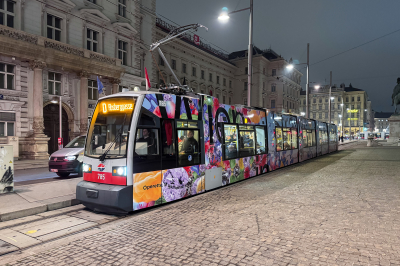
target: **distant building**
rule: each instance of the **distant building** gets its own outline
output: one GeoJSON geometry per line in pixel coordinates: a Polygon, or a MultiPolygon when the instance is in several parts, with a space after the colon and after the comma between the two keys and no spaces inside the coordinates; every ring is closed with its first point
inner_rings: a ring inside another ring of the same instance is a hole
{"type": "MultiPolygon", "coordinates": [[[[340,87],[332,86],[331,113],[331,122],[339,126],[338,130],[343,131],[344,135],[355,135],[367,128],[368,114],[372,113],[371,104],[367,105],[368,99],[368,94],[363,90],[352,87],[351,83],[347,88],[343,83],[340,87]]],[[[314,87],[310,87],[309,100],[309,114],[310,118],[325,122],[329,122],[329,85],[315,89],[314,87]]],[[[306,113],[306,95],[305,90],[301,91],[300,104],[300,111],[306,113]]]]}
{"type": "MultiPolygon", "coordinates": [[[[220,102],[228,104],[236,104],[249,105],[247,97],[248,67],[248,50],[238,51],[228,54],[216,49],[201,41],[199,45],[196,45],[191,34],[185,34],[183,38],[177,39],[161,47],[166,58],[180,81],[185,81],[194,91],[211,95],[218,98],[220,102]]],[[[254,46],[253,51],[253,80],[250,105],[264,108],[277,112],[299,113],[299,97],[301,88],[300,84],[302,73],[295,69],[291,71],[286,70],[287,61],[271,49],[262,50],[254,46]]],[[[156,74],[153,76],[158,84],[167,83],[176,83],[172,74],[158,54],[157,61],[160,71],[153,67],[156,74]]],[[[174,27],[157,17],[156,22],[156,39],[162,39],[174,27]]]]}
{"type": "Polygon", "coordinates": [[[389,131],[389,122],[388,120],[391,115],[393,115],[393,112],[375,112],[374,123],[375,123],[375,127],[374,131],[377,132],[389,131]]]}

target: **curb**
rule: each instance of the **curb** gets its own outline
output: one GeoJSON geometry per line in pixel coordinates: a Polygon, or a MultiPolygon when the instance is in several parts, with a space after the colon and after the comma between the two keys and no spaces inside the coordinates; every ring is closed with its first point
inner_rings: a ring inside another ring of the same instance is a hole
{"type": "Polygon", "coordinates": [[[68,199],[70,200],[66,200],[59,202],[50,203],[21,210],[9,212],[7,213],[0,213],[0,222],[3,222],[11,220],[41,213],[48,211],[56,210],[59,209],[76,205],[80,204],[80,201],[76,199],[68,199]]]}

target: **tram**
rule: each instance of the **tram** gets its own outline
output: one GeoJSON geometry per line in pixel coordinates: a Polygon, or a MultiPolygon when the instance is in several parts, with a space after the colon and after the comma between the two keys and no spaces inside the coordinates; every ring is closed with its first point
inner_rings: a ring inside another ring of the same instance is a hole
{"type": "Polygon", "coordinates": [[[110,213],[126,213],[171,202],[218,188],[337,150],[337,126],[291,115],[277,114],[264,109],[245,106],[220,103],[216,97],[191,93],[180,95],[169,93],[144,91],[142,92],[123,92],[107,96],[99,99],[88,129],[83,162],[83,181],[77,184],[77,199],[89,209],[110,213]]]}

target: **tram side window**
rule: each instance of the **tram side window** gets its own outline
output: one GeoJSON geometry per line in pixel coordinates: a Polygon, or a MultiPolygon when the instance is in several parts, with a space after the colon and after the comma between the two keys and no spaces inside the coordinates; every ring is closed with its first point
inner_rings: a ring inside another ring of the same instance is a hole
{"type": "Polygon", "coordinates": [[[224,124],[224,132],[225,140],[224,138],[225,150],[225,155],[224,159],[226,160],[235,158],[239,157],[238,154],[238,145],[237,130],[237,126],[235,125],[224,124]]]}
{"type": "Polygon", "coordinates": [[[282,151],[283,149],[283,143],[282,132],[282,128],[277,128],[275,129],[276,139],[276,149],[277,153],[278,151],[282,151]]]}
{"type": "Polygon", "coordinates": [[[284,150],[290,150],[291,148],[291,132],[289,128],[283,128],[283,146],[284,150]]]}
{"type": "Polygon", "coordinates": [[[333,131],[331,131],[329,135],[330,144],[331,143],[336,143],[337,141],[337,134],[333,131]]]}
{"type": "Polygon", "coordinates": [[[308,130],[303,130],[302,134],[303,134],[302,144],[302,148],[307,148],[308,146],[308,141],[307,136],[308,138],[307,131],[308,130]]]}
{"type": "Polygon", "coordinates": [[[297,130],[295,129],[291,129],[292,143],[292,149],[296,149],[298,148],[297,143],[297,130]]]}
{"type": "Polygon", "coordinates": [[[256,126],[256,154],[262,154],[266,152],[265,137],[265,127],[260,126],[256,126]]]}
{"type": "Polygon", "coordinates": [[[252,126],[239,126],[240,147],[239,150],[239,156],[242,157],[250,156],[255,154],[255,138],[254,127],[252,126]]]}
{"type": "Polygon", "coordinates": [[[199,145],[199,130],[195,129],[177,129],[179,157],[178,163],[179,161],[179,166],[186,166],[198,164],[201,162],[201,153],[199,145]]]}
{"type": "Polygon", "coordinates": [[[159,149],[158,151],[159,144],[158,133],[158,129],[151,129],[146,128],[142,129],[137,130],[135,146],[135,153],[140,156],[151,155],[159,155],[159,149]]]}
{"type": "Polygon", "coordinates": [[[303,148],[309,147],[316,146],[315,135],[315,130],[303,130],[303,143],[302,141],[303,148]]]}
{"type": "Polygon", "coordinates": [[[177,167],[177,157],[175,148],[176,143],[175,145],[176,137],[175,139],[174,121],[172,120],[163,120],[161,124],[161,142],[162,164],[162,169],[172,169],[177,167]]]}

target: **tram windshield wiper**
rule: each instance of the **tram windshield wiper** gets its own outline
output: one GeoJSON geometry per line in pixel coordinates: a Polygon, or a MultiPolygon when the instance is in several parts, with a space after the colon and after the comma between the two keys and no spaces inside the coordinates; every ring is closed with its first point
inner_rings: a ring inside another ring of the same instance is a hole
{"type": "Polygon", "coordinates": [[[107,154],[111,149],[113,145],[121,139],[123,131],[123,129],[125,125],[126,118],[126,114],[125,114],[123,122],[121,127],[117,133],[115,139],[111,142],[109,146],[104,153],[100,156],[99,160],[102,162],[104,162],[107,154]]]}

